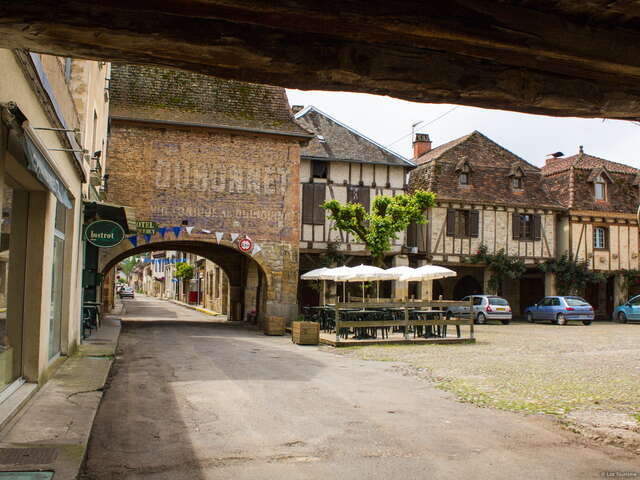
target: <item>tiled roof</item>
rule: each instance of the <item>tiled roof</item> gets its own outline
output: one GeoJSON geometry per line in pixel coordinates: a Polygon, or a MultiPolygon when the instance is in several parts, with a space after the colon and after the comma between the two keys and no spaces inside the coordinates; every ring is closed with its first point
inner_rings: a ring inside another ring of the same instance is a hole
{"type": "Polygon", "coordinates": [[[438,147],[419,158],[419,162],[427,161],[410,173],[409,190],[426,189],[434,192],[440,201],[456,201],[468,203],[477,203],[535,207],[562,208],[546,189],[539,169],[491,140],[479,132],[475,132],[438,147]],[[470,185],[460,185],[456,169],[458,164],[466,161],[471,168],[470,185]],[[523,189],[513,190],[511,183],[511,175],[519,166],[525,174],[522,179],[523,189]]]}
{"type": "Polygon", "coordinates": [[[316,134],[316,137],[311,140],[308,145],[303,147],[301,151],[301,158],[323,159],[335,161],[390,165],[395,165],[413,168],[414,164],[400,155],[390,150],[326,114],[313,106],[309,106],[296,113],[295,119],[301,127],[316,134]]]}
{"type": "Polygon", "coordinates": [[[205,75],[160,67],[116,63],[111,66],[110,96],[110,114],[114,117],[124,117],[142,120],[168,120],[179,122],[202,124],[207,126],[241,128],[298,135],[310,135],[293,121],[284,88],[246,83],[229,80],[223,80],[205,75]]]}
{"type": "Polygon", "coordinates": [[[639,172],[639,170],[631,166],[611,161],[583,153],[579,153],[569,157],[548,160],[546,165],[541,169],[544,176],[555,174],[567,170],[571,167],[585,169],[591,169],[601,167],[606,168],[607,171],[616,173],[635,174],[639,172]]]}

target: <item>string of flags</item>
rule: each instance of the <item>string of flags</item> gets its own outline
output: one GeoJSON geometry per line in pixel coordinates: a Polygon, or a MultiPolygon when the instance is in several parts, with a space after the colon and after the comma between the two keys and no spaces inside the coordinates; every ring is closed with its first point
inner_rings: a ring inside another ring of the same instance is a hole
{"type": "MultiPolygon", "coordinates": [[[[261,251],[262,247],[250,239],[246,234],[242,235],[238,233],[230,233],[215,231],[214,235],[218,244],[224,239],[225,235],[229,236],[232,243],[236,243],[238,247],[242,252],[247,253],[253,256],[261,251]]],[[[158,227],[157,232],[164,241],[166,235],[170,232],[174,235],[175,239],[178,239],[183,231],[188,235],[193,235],[195,226],[175,226],[173,227],[158,227]]],[[[150,243],[155,234],[146,233],[141,235],[132,235],[128,237],[129,242],[133,245],[134,248],[138,246],[140,236],[146,243],[150,243]]],[[[210,235],[213,231],[206,229],[200,229],[195,233],[210,235]]],[[[165,263],[169,263],[170,259],[165,259],[165,263]]],[[[159,263],[163,259],[158,259],[159,263]]],[[[155,263],[153,259],[150,262],[155,263]]],[[[175,260],[170,262],[175,263],[175,260]]]]}

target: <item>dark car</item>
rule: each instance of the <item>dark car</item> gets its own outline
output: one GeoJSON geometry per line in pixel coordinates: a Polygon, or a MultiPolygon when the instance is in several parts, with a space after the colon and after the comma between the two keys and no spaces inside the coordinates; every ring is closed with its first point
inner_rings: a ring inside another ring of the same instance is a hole
{"type": "Polygon", "coordinates": [[[580,321],[585,325],[590,325],[594,318],[594,310],[592,306],[582,298],[577,296],[550,296],[544,298],[536,304],[525,309],[525,315],[528,321],[532,323],[538,320],[545,320],[558,325],[564,325],[570,320],[580,321]]]}

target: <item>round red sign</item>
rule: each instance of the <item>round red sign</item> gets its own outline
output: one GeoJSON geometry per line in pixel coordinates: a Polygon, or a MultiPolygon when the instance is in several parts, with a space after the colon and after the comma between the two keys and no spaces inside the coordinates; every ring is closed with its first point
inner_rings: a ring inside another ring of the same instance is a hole
{"type": "Polygon", "coordinates": [[[239,249],[244,252],[248,252],[252,250],[253,248],[253,243],[251,239],[247,237],[243,237],[239,242],[239,249]]]}

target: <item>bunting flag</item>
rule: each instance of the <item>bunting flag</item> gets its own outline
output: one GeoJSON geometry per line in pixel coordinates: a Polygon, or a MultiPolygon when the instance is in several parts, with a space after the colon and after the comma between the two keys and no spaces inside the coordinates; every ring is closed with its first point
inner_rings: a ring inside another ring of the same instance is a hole
{"type": "Polygon", "coordinates": [[[190,236],[194,228],[193,226],[186,226],[185,229],[190,236]]]}
{"type": "Polygon", "coordinates": [[[144,236],[146,243],[149,243],[151,241],[151,237],[153,237],[149,234],[144,234],[144,236]]]}
{"type": "Polygon", "coordinates": [[[133,235],[133,236],[128,237],[128,239],[133,246],[136,247],[138,243],[137,236],[133,235]]]}
{"type": "Polygon", "coordinates": [[[167,231],[167,227],[161,227],[159,228],[158,229],[158,234],[159,232],[162,238],[163,240],[165,235],[165,234],[167,231]]]}
{"type": "Polygon", "coordinates": [[[152,265],[153,263],[154,265],[156,261],[153,257],[151,260],[152,265]]]}
{"type": "Polygon", "coordinates": [[[178,238],[181,231],[181,226],[176,226],[171,228],[175,236],[175,238],[178,238]]]}
{"type": "Polygon", "coordinates": [[[221,239],[223,238],[224,234],[223,232],[215,232],[215,235],[218,243],[220,243],[221,239]]]}
{"type": "Polygon", "coordinates": [[[261,251],[262,249],[258,244],[254,244],[254,247],[251,253],[253,255],[254,255],[261,251]]]}
{"type": "Polygon", "coordinates": [[[149,258],[147,257],[145,257],[144,260],[145,263],[149,263],[149,258]]]}
{"type": "Polygon", "coordinates": [[[210,234],[211,232],[210,230],[206,229],[201,229],[200,231],[201,233],[210,234]]]}
{"type": "Polygon", "coordinates": [[[175,264],[175,257],[172,257],[170,261],[171,264],[175,264]]]}
{"type": "Polygon", "coordinates": [[[165,264],[168,264],[169,263],[169,259],[165,258],[164,261],[165,264]]]}
{"type": "Polygon", "coordinates": [[[231,241],[234,242],[238,238],[239,234],[237,233],[232,233],[230,234],[231,236],[231,241]]]}
{"type": "Polygon", "coordinates": [[[187,262],[187,258],[186,257],[183,259],[183,263],[186,263],[187,262]]]}

